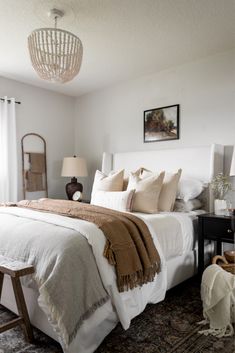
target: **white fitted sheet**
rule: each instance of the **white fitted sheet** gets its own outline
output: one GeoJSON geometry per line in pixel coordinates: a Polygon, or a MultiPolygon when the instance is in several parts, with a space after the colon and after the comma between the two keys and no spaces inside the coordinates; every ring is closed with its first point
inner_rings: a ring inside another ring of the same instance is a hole
{"type": "Polygon", "coordinates": [[[196,228],[197,222],[197,214],[204,212],[201,210],[184,213],[182,212],[162,212],[157,214],[135,213],[135,215],[143,219],[146,223],[152,227],[157,237],[162,249],[162,251],[166,260],[170,259],[174,257],[182,255],[188,251],[193,250],[195,247],[197,236],[196,228]]]}

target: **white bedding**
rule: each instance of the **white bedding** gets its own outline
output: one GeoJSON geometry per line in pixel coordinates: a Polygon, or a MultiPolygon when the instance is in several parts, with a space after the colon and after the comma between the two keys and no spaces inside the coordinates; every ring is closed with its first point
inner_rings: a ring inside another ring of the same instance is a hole
{"type": "MultiPolygon", "coordinates": [[[[176,256],[179,256],[195,248],[194,224],[193,223],[196,219],[197,211],[193,211],[185,213],[179,212],[163,212],[156,214],[135,213],[135,215],[143,219],[146,223],[151,224],[153,230],[157,236],[159,242],[166,261],[176,256]]],[[[204,212],[200,210],[199,213],[204,212]]]]}
{"type": "MultiPolygon", "coordinates": [[[[13,208],[0,208],[0,240],[4,243],[4,237],[15,232],[15,224],[19,229],[18,236],[27,238],[27,233],[31,235],[36,230],[32,222],[28,222],[28,228],[25,227],[25,219],[37,220],[37,227],[40,227],[40,222],[44,224],[50,224],[50,227],[47,227],[47,231],[51,233],[52,238],[58,227],[75,230],[87,238],[88,242],[92,248],[103,284],[110,297],[113,304],[119,320],[126,330],[130,325],[131,319],[143,311],[147,303],[156,303],[164,299],[167,285],[167,279],[165,259],[156,235],[150,224],[150,230],[161,259],[161,272],[156,276],[154,281],[140,287],[119,294],[116,284],[116,276],[114,268],[108,264],[107,259],[103,256],[103,252],[106,240],[102,232],[97,226],[92,223],[76,219],[70,218],[48,213],[37,212],[32,210],[11,207],[13,208]],[[19,233],[22,226],[24,230],[24,234],[19,233]]],[[[73,341],[67,352],[72,353],[84,353],[84,349],[79,345],[75,348],[73,341]]],[[[107,310],[108,303],[99,309],[100,313],[97,324],[101,323],[100,318],[104,317],[107,310]]],[[[39,300],[39,304],[47,315],[49,309],[40,295],[39,300]]],[[[115,325],[112,321],[111,328],[115,325]]],[[[12,244],[15,244],[15,237],[12,244]]],[[[87,352],[93,352],[88,349],[87,352]]]]}
{"type": "MultiPolygon", "coordinates": [[[[188,250],[193,248],[193,220],[196,214],[195,212],[187,213],[163,213],[155,215],[135,213],[142,218],[148,225],[162,260],[162,272],[156,277],[154,281],[143,286],[127,292],[119,293],[117,289],[115,272],[113,267],[109,265],[103,255],[103,251],[105,243],[105,238],[102,232],[93,224],[88,222],[47,213],[42,213],[27,209],[13,208],[0,208],[0,231],[6,227],[10,230],[14,225],[14,219],[21,217],[23,223],[25,218],[35,219],[43,223],[49,223],[52,227],[57,227],[68,228],[78,232],[86,237],[92,248],[101,277],[106,290],[110,296],[111,300],[102,307],[97,310],[90,319],[85,321],[78,332],[77,336],[69,348],[68,353],[89,353],[93,352],[104,338],[116,324],[119,320],[126,330],[130,325],[131,319],[143,311],[147,303],[156,303],[164,299],[167,285],[166,260],[182,254],[188,250]],[[116,308],[114,312],[112,305],[116,308]]],[[[39,304],[46,313],[47,311],[42,301],[39,300],[39,304]]],[[[31,228],[28,232],[32,232],[31,228]]]]}

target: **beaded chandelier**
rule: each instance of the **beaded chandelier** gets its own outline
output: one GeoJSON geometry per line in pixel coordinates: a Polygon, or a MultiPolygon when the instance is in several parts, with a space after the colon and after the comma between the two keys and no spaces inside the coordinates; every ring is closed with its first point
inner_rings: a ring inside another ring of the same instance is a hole
{"type": "Polygon", "coordinates": [[[83,48],[81,40],[76,36],[70,32],[57,28],[57,19],[62,17],[65,13],[63,11],[56,9],[52,9],[49,14],[55,21],[55,28],[42,28],[34,30],[28,37],[28,45],[32,66],[41,78],[50,81],[64,83],[73,79],[79,72],[82,60],[83,48]]]}

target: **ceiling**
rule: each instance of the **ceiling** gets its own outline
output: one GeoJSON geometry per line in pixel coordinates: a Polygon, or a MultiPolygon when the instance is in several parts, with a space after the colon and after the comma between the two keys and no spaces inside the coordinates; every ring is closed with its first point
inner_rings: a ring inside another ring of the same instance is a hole
{"type": "Polygon", "coordinates": [[[153,73],[188,62],[231,49],[235,46],[235,0],[229,0],[0,0],[0,75],[6,77],[73,96],[77,96],[130,79],[153,73]],[[84,52],[82,65],[79,75],[72,81],[65,84],[56,84],[41,80],[34,71],[30,62],[27,46],[27,37],[32,30],[42,27],[54,26],[52,22],[47,17],[47,12],[54,7],[65,10],[67,14],[59,23],[58,27],[71,31],[79,37],[83,44],[84,52]]]}

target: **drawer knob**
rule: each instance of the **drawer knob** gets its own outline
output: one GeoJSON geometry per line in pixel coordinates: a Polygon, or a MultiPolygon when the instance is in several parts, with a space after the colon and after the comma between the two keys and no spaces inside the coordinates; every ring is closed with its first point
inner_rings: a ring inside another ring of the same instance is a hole
{"type": "Polygon", "coordinates": [[[231,229],[227,229],[227,233],[232,233],[232,230],[231,229]]]}

